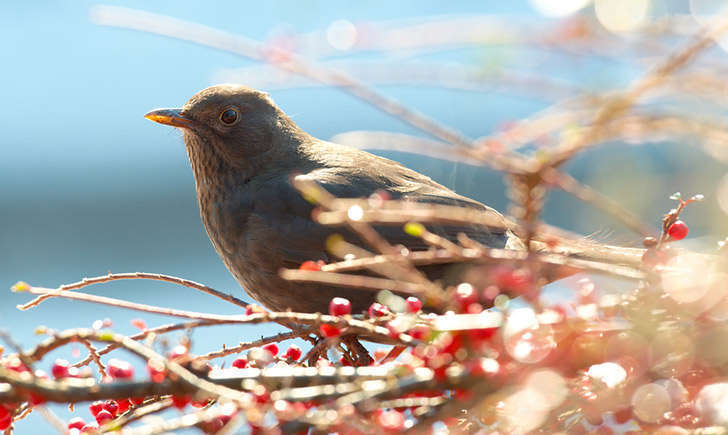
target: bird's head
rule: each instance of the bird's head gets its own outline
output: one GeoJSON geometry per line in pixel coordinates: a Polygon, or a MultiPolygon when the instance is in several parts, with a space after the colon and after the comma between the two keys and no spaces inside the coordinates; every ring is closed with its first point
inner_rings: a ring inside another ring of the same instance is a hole
{"type": "Polygon", "coordinates": [[[283,152],[301,132],[289,118],[278,108],[267,94],[248,87],[237,85],[217,85],[202,90],[192,97],[181,109],[157,109],[148,113],[144,116],[153,121],[182,129],[190,159],[193,167],[201,165],[206,166],[222,163],[234,168],[246,168],[255,163],[263,156],[283,152]]]}

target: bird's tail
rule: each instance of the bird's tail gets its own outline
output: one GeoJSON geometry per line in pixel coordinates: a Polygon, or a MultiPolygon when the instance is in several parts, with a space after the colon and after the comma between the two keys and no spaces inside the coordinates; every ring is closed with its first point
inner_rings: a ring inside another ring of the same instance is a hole
{"type": "Polygon", "coordinates": [[[645,252],[643,248],[628,247],[609,245],[590,239],[563,234],[557,237],[539,238],[531,242],[532,249],[544,256],[546,266],[542,270],[542,275],[550,282],[562,279],[582,271],[611,274],[629,278],[639,279],[644,277],[642,258],[645,252]]]}

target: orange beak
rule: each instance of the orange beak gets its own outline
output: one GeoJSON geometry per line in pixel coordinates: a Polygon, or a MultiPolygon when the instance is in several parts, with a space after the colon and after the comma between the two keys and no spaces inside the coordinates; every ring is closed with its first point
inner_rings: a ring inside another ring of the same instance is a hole
{"type": "Polygon", "coordinates": [[[192,128],[194,125],[194,121],[183,116],[180,109],[157,109],[144,114],[145,118],[158,123],[181,128],[192,128]]]}

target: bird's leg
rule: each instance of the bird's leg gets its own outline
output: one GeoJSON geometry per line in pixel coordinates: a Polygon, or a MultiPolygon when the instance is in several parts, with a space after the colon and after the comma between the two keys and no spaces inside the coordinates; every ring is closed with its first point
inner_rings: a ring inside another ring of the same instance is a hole
{"type": "Polygon", "coordinates": [[[328,349],[332,344],[336,344],[331,340],[323,337],[319,337],[312,348],[303,359],[308,362],[309,367],[314,367],[321,356],[326,355],[328,349]]]}
{"type": "Polygon", "coordinates": [[[341,338],[346,345],[353,360],[354,366],[367,366],[371,364],[374,360],[364,346],[359,342],[358,338],[354,335],[347,335],[341,338]]]}

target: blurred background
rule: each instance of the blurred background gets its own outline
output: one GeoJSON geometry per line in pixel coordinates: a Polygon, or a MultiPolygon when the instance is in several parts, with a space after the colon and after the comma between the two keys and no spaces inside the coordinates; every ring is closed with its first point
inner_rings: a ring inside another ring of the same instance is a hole
{"type": "MultiPolygon", "coordinates": [[[[201,88],[220,82],[237,82],[269,91],[277,104],[308,132],[325,140],[356,129],[425,136],[414,128],[345,93],[244,58],[175,39],[99,25],[99,17],[109,12],[94,1],[1,2],[0,31],[5,61],[0,73],[2,79],[0,186],[0,284],[7,288],[20,279],[37,286],[52,287],[111,272],[156,272],[184,277],[247,298],[213,251],[199,219],[193,181],[180,133],[145,120],[143,114],[156,107],[180,106],[201,88]]],[[[721,8],[722,2],[639,0],[538,0],[506,2],[460,1],[341,2],[322,0],[302,3],[297,1],[237,2],[124,1],[113,3],[199,23],[290,50],[361,79],[388,96],[474,138],[507,133],[512,125],[553,105],[581,95],[594,95],[624,88],[685,43],[721,8]]],[[[656,135],[643,141],[618,142],[586,152],[564,166],[569,173],[615,199],[657,229],[662,214],[675,205],[667,196],[676,191],[705,194],[707,200],[685,212],[693,246],[708,249],[725,236],[728,199],[722,142],[656,135]]],[[[24,313],[14,307],[30,297],[6,291],[0,299],[0,326],[26,348],[40,340],[33,332],[38,324],[57,329],[91,326],[95,320],[111,318],[116,331],[133,334],[132,318],[143,317],[151,327],[171,320],[54,299],[24,313]]],[[[393,158],[464,194],[506,212],[508,205],[503,177],[491,169],[401,152],[378,150],[378,154],[393,158]]],[[[545,222],[613,243],[638,244],[640,237],[603,213],[560,192],[550,194],[544,216],[545,222]]],[[[156,305],[218,313],[235,312],[232,306],[187,288],[147,281],[129,281],[88,288],[90,292],[156,305]]],[[[194,331],[193,350],[201,353],[278,331],[274,326],[252,326],[194,331]]],[[[720,120],[724,113],[719,85],[709,101],[654,94],[649,103],[670,112],[687,112],[699,119],[720,120]]],[[[725,52],[718,47],[703,55],[697,65],[712,74],[728,67],[725,52]]],[[[36,414],[18,425],[19,433],[49,429],[46,422],[36,414]]],[[[51,355],[75,360],[86,355],[79,347],[51,355]]],[[[548,135],[521,148],[530,153],[551,139],[548,135]]],[[[675,81],[683,86],[698,83],[695,75],[675,81]]]]}

